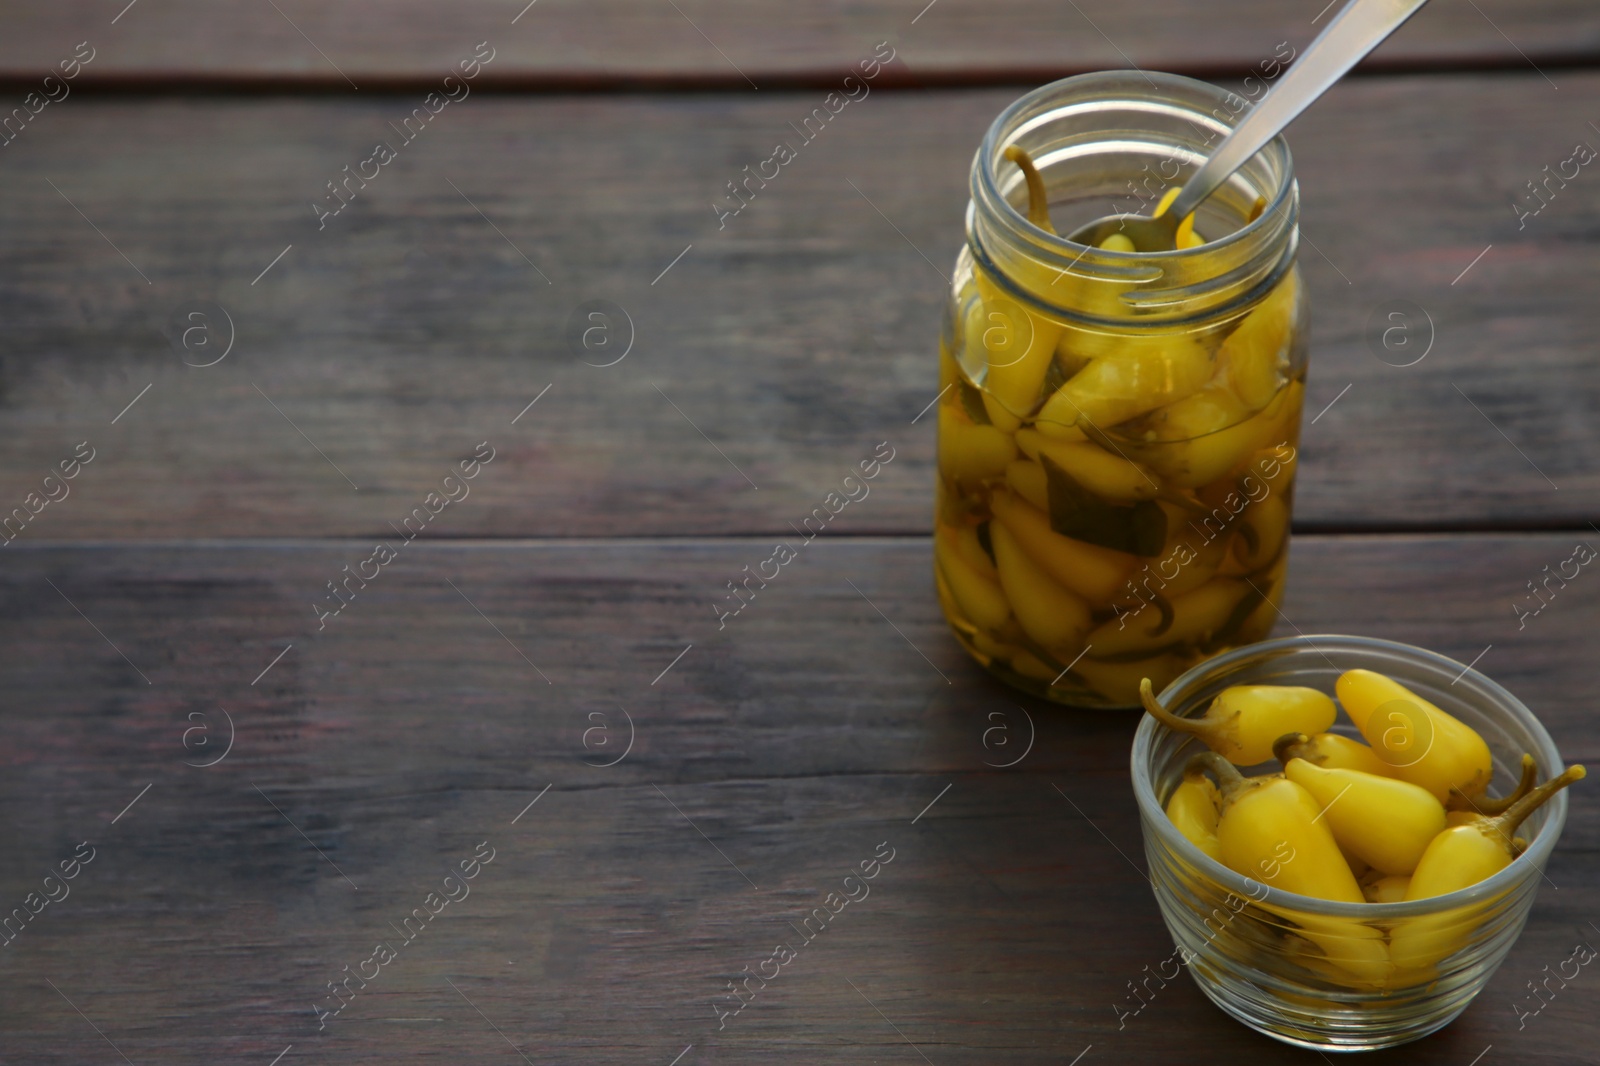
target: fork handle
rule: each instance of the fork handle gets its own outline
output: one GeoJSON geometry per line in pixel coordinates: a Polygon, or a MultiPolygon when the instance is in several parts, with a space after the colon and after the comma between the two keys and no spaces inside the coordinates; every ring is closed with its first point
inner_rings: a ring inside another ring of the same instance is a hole
{"type": "Polygon", "coordinates": [[[1191,213],[1241,166],[1268,143],[1350,69],[1418,11],[1428,0],[1350,0],[1266,95],[1227,136],[1196,174],[1186,183],[1168,212],[1179,221],[1191,213]]]}

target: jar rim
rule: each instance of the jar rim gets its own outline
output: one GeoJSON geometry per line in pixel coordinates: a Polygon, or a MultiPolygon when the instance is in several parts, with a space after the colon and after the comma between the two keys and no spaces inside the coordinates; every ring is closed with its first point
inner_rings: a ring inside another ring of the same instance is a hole
{"type": "MultiPolygon", "coordinates": [[[[1528,870],[1518,866],[1526,860],[1533,872],[1541,872],[1565,824],[1568,796],[1560,791],[1546,803],[1547,817],[1526,850],[1503,869],[1476,884],[1439,896],[1397,903],[1343,903],[1292,893],[1237,873],[1201,851],[1171,823],[1156,794],[1149,766],[1157,738],[1170,730],[1145,713],[1136,731],[1130,758],[1131,777],[1146,832],[1153,827],[1164,845],[1223,889],[1240,896],[1310,914],[1364,920],[1397,920],[1451,910],[1501,896],[1528,877],[1528,870]]],[[[1244,660],[1292,650],[1384,652],[1406,661],[1459,673],[1458,681],[1468,679],[1491,699],[1499,712],[1513,719],[1531,735],[1540,762],[1549,767],[1562,767],[1560,752],[1538,718],[1514,694],[1468,665],[1419,647],[1385,639],[1336,634],[1303,634],[1245,645],[1200,662],[1173,681],[1159,694],[1163,705],[1172,706],[1168,699],[1224,674],[1244,660]]]]}
{"type": "Polygon", "coordinates": [[[1269,204],[1257,217],[1200,246],[1161,252],[1121,252],[1075,242],[1031,223],[1002,189],[1001,150],[1034,134],[1064,136],[1049,145],[1031,145],[1036,159],[1066,151],[1065,159],[1090,156],[1099,127],[1091,123],[1098,113],[1115,114],[1126,126],[1105,128],[1107,145],[1122,142],[1129,154],[1157,148],[1168,152],[1167,162],[1184,158],[1190,166],[1211,153],[1217,135],[1226,133],[1234,124],[1221,113],[1238,96],[1210,83],[1177,75],[1131,70],[1076,75],[1040,86],[1013,101],[991,123],[972,162],[966,231],[969,251],[1003,289],[1046,316],[1096,329],[1167,328],[1185,322],[1228,318],[1259,300],[1293,268],[1298,252],[1298,186],[1287,141],[1279,134],[1241,167],[1239,181],[1254,182],[1269,204]],[[1125,284],[1124,301],[1148,313],[1108,319],[1023,287],[995,262],[997,257],[1008,260],[1020,257],[1083,281],[1125,284]],[[1080,117],[1091,124],[1075,134],[1071,126],[1080,117]],[[1139,114],[1150,116],[1148,126],[1137,121],[1139,114]],[[1187,137],[1179,119],[1196,133],[1187,137]],[[1204,145],[1198,135],[1210,130],[1204,145]]]}
{"type": "Polygon", "coordinates": [[[1163,84],[1174,90],[1189,90],[1219,94],[1216,102],[1225,103],[1228,97],[1237,95],[1202,80],[1163,72],[1134,69],[1100,71],[1070,76],[1035,88],[1011,103],[991,122],[980,147],[975,172],[982,178],[986,192],[1010,214],[1008,221],[1025,228],[1048,245],[1060,245],[1063,250],[1092,250],[1132,263],[1147,261],[1154,256],[1192,257],[1194,253],[1209,251],[1259,233],[1267,220],[1280,210],[1296,188],[1292,154],[1282,132],[1256,153],[1273,152],[1280,155],[1286,180],[1280,183],[1271,200],[1258,217],[1223,237],[1192,248],[1158,253],[1095,248],[1049,232],[1035,225],[1006,198],[999,187],[993,164],[1001,149],[1002,132],[1008,140],[1017,124],[1016,119],[1040,100],[1068,89],[1125,80],[1128,75],[1137,74],[1157,89],[1163,84]]]}

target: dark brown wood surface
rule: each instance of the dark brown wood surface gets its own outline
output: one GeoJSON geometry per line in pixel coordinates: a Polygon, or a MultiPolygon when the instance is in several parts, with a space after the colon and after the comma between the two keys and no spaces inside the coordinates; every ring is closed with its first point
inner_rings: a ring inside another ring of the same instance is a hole
{"type": "MultiPolygon", "coordinates": [[[[0,6],[0,78],[43,73],[84,38],[97,49],[85,83],[109,79],[166,82],[185,77],[218,83],[275,81],[355,90],[443,75],[481,39],[497,50],[485,77],[501,83],[560,85],[711,83],[746,88],[836,77],[884,40],[894,42],[904,64],[899,79],[1040,81],[1066,73],[1138,65],[1151,69],[1247,72],[1285,40],[1302,46],[1326,23],[1325,0],[1291,4],[1238,0],[1198,4],[1167,0],[1135,5],[1110,0],[975,2],[971,0],[873,0],[803,4],[731,0],[485,0],[440,4],[417,0],[328,5],[306,0],[136,0],[135,4],[72,0],[48,4],[0,6]]],[[[1371,61],[1379,69],[1435,64],[1563,65],[1600,56],[1600,12],[1582,0],[1476,0],[1432,4],[1387,42],[1371,61]]]]}
{"type": "MultiPolygon", "coordinates": [[[[930,576],[935,341],[974,145],[1022,85],[1125,64],[1235,78],[1326,22],[1322,3],[781,3],[716,0],[314,4],[301,0],[0,4],[0,83],[15,106],[85,39],[96,52],[73,87],[0,148],[0,516],[75,452],[94,458],[0,553],[0,910],[20,907],[81,841],[95,849],[70,889],[0,947],[0,1063],[850,1063],[1321,1062],[1236,1025],[1181,979],[1124,1022],[1130,983],[1172,951],[1149,886],[1126,766],[1133,716],[1062,711],[1016,696],[968,662],[941,622],[930,576]],[[895,454],[870,491],[723,629],[714,605],[880,441],[895,454]],[[713,205],[882,40],[896,60],[744,210],[721,226],[713,205]],[[894,861],[751,1005],[719,1029],[717,998],[880,846],[894,861]],[[328,982],[352,972],[481,845],[494,860],[335,1017],[328,982]],[[446,106],[411,143],[396,128],[479,40],[496,49],[469,98],[446,106]],[[473,454],[493,459],[411,544],[394,529],[473,454]],[[328,187],[384,140],[399,151],[338,215],[328,187]],[[399,551],[336,615],[330,590],[382,540],[399,551]],[[574,342],[600,299],[623,309],[603,350],[574,342]]],[[[1354,632],[1414,642],[1478,665],[1542,716],[1568,760],[1600,761],[1593,708],[1600,601],[1581,576],[1519,630],[1528,584],[1600,531],[1596,180],[1587,167],[1520,227],[1513,205],[1580,143],[1600,144],[1600,10],[1575,0],[1439,0],[1292,127],[1315,328],[1285,632],[1354,632]],[[1374,348],[1397,300],[1420,363],[1374,348]]],[[[1569,1066],[1594,1061],[1597,996],[1587,973],[1519,1025],[1529,985],[1600,932],[1600,791],[1581,785],[1529,925],[1484,994],[1447,1030],[1372,1063],[1569,1066]]]]}
{"type": "MultiPolygon", "coordinates": [[[[38,517],[29,539],[386,534],[477,441],[490,440],[502,458],[435,531],[456,536],[706,535],[787,531],[880,439],[898,449],[893,472],[845,522],[850,532],[924,532],[931,508],[933,419],[911,423],[936,394],[935,345],[948,268],[960,241],[967,162],[985,127],[1013,91],[878,93],[850,106],[724,229],[711,205],[747,164],[764,159],[819,96],[807,93],[665,97],[472,98],[448,107],[322,230],[311,205],[326,188],[409,112],[410,100],[72,100],[46,110],[0,157],[0,302],[8,323],[0,379],[9,431],[0,442],[0,500],[20,500],[42,473],[87,438],[100,453],[69,499],[38,517]],[[629,315],[636,340],[623,361],[570,346],[565,329],[582,302],[611,299],[629,315]],[[210,300],[230,315],[234,347],[218,365],[229,325],[188,353],[169,344],[172,320],[210,300]]],[[[1519,231],[1512,199],[1593,132],[1597,75],[1564,71],[1557,91],[1535,73],[1363,79],[1338,87],[1291,130],[1305,202],[1303,263],[1314,301],[1300,529],[1588,527],[1600,487],[1600,385],[1592,371],[1600,309],[1584,280],[1600,273],[1596,190],[1586,170],[1519,231]],[[1415,367],[1380,362],[1371,343],[1390,300],[1411,300],[1416,344],[1433,346],[1415,367]]]]}
{"type": "MultiPolygon", "coordinates": [[[[1248,1033],[1179,981],[1119,1030],[1127,983],[1172,950],[1148,888],[1126,761],[1133,715],[1076,713],[1019,700],[967,661],[937,616],[925,540],[820,539],[721,633],[706,606],[726,576],[768,549],[760,538],[642,544],[414,544],[319,634],[305,603],[357,550],[345,542],[12,549],[0,588],[1,692],[3,899],[17,903],[83,839],[97,850],[71,888],[0,952],[0,1042],[9,1063],[101,1062],[170,1063],[293,1062],[516,1062],[512,1041],[534,1062],[667,1063],[692,1043],[684,1062],[919,1062],[976,1063],[1106,1062],[1243,1061],[1292,1064],[1316,1059],[1248,1033]],[[895,855],[870,890],[720,1032],[711,1004],[727,981],[771,952],[798,918],[884,841],[895,855]],[[496,855],[456,901],[321,1032],[311,1004],[332,1005],[325,983],[366,957],[483,840],[496,855]],[[1025,704],[1038,731],[1032,752],[1013,769],[984,736],[999,711],[1022,750],[1025,704]],[[237,740],[217,766],[227,728],[218,707],[231,713],[237,740]]],[[[1478,664],[1537,710],[1570,760],[1600,760],[1590,708],[1600,602],[1580,581],[1519,633],[1509,606],[1527,576],[1572,552],[1573,537],[1556,535],[1299,538],[1283,630],[1362,632],[1420,643],[1478,664]]],[[[1600,886],[1600,792],[1581,786],[1528,928],[1485,994],[1446,1032],[1371,1061],[1464,1066],[1491,1044],[1494,1062],[1576,1065],[1592,1061],[1594,990],[1578,980],[1519,1031],[1524,984],[1592,937],[1600,886]]]]}

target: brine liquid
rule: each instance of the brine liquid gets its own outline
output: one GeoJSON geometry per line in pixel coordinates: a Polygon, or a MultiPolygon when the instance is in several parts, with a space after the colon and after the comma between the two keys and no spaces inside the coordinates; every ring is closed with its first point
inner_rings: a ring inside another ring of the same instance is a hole
{"type": "Polygon", "coordinates": [[[1303,309],[1295,270],[1247,314],[1204,332],[1082,332],[1025,312],[976,272],[963,282],[941,342],[938,491],[935,540],[936,578],[944,613],[964,645],[987,668],[1019,687],[1059,702],[1089,706],[1136,706],[1140,680],[1148,676],[1158,691],[1194,663],[1224,649],[1265,638],[1274,624],[1286,574],[1290,512],[1304,387],[1303,309]]]}

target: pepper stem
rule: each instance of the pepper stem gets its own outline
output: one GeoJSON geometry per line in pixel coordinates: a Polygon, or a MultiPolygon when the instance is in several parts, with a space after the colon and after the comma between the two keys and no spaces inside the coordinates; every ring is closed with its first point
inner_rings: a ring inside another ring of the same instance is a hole
{"type": "Polygon", "coordinates": [[[1185,775],[1208,771],[1214,776],[1224,802],[1245,786],[1246,780],[1237,768],[1223,756],[1213,750],[1195,754],[1185,766],[1185,775]]]}
{"type": "Polygon", "coordinates": [[[1586,776],[1586,768],[1580,764],[1574,764],[1555,777],[1517,799],[1504,813],[1493,819],[1492,823],[1499,832],[1509,838],[1526,818],[1558,792],[1586,776]]]}
{"type": "Polygon", "coordinates": [[[1004,157],[1019,167],[1023,172],[1028,190],[1028,221],[1051,234],[1057,234],[1049,217],[1046,189],[1042,176],[1027,151],[1019,146],[1011,145],[1004,150],[1004,157]]]}
{"type": "Polygon", "coordinates": [[[1205,720],[1183,718],[1175,715],[1160,705],[1154,693],[1152,683],[1149,678],[1142,678],[1140,686],[1140,698],[1146,712],[1173,731],[1190,734],[1205,739],[1214,732],[1214,723],[1205,720]]]}
{"type": "Polygon", "coordinates": [[[1160,614],[1160,620],[1154,628],[1148,631],[1151,637],[1159,637],[1165,634],[1170,628],[1175,620],[1175,614],[1171,603],[1160,593],[1154,590],[1149,590],[1152,597],[1151,601],[1157,608],[1160,614]]]}
{"type": "Polygon", "coordinates": [[[1297,732],[1285,734],[1272,743],[1273,756],[1284,766],[1293,759],[1302,757],[1301,751],[1311,744],[1311,738],[1307,734],[1297,732]]]}
{"type": "Polygon", "coordinates": [[[1537,781],[1537,764],[1532,755],[1525,753],[1522,757],[1520,782],[1509,795],[1496,799],[1485,798],[1475,799],[1464,794],[1458,789],[1452,788],[1446,803],[1447,810],[1458,811],[1470,811],[1487,817],[1503,814],[1516,802],[1531,791],[1537,781]]]}

